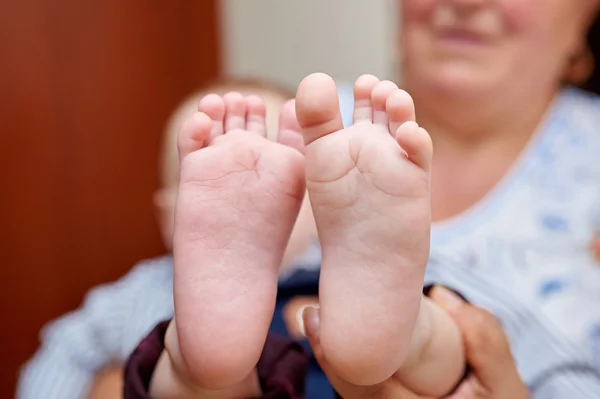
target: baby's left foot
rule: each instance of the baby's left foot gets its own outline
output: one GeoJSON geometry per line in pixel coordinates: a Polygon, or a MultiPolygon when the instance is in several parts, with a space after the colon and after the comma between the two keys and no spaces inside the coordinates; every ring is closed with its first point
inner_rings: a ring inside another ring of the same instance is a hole
{"type": "Polygon", "coordinates": [[[381,82],[373,76],[364,76],[356,82],[354,124],[344,130],[341,119],[336,88],[332,79],[325,75],[315,74],[305,79],[299,87],[296,103],[297,117],[303,131],[305,145],[305,169],[307,184],[323,252],[323,258],[319,296],[321,308],[320,340],[324,356],[340,377],[355,385],[374,385],[391,377],[402,366],[411,341],[420,304],[424,272],[429,253],[430,211],[429,185],[432,145],[429,135],[414,122],[414,103],[409,95],[390,82],[381,82]]]}
{"type": "MultiPolygon", "coordinates": [[[[235,386],[248,377],[257,364],[265,342],[275,306],[278,270],[304,194],[303,161],[301,150],[266,140],[265,104],[256,97],[243,97],[237,92],[224,96],[208,95],[200,102],[199,110],[184,123],[179,136],[180,173],[174,233],[174,294],[176,338],[173,350],[196,384],[207,389],[223,389],[235,386]]],[[[295,120],[292,109],[291,115],[284,109],[280,137],[293,145],[295,120]]]]}

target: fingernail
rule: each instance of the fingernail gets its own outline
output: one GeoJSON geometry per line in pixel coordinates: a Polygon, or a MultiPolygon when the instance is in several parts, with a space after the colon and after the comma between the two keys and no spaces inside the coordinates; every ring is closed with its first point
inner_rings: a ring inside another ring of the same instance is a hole
{"type": "Polygon", "coordinates": [[[432,292],[432,297],[437,301],[442,302],[442,305],[448,309],[457,309],[463,305],[464,301],[458,295],[451,291],[441,286],[436,286],[432,292]]]}
{"type": "Polygon", "coordinates": [[[297,310],[296,319],[298,328],[302,335],[306,337],[307,335],[314,336],[318,333],[319,328],[320,324],[320,318],[319,311],[320,307],[317,305],[305,305],[297,310]]]}

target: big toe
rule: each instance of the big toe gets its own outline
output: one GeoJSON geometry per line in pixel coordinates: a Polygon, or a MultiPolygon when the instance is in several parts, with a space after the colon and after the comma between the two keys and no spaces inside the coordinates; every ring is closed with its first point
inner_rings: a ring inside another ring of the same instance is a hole
{"type": "Polygon", "coordinates": [[[196,112],[187,119],[181,126],[178,136],[177,145],[178,143],[179,158],[182,159],[190,153],[197,150],[201,149],[210,135],[212,126],[212,120],[207,114],[200,112],[196,112]]]}
{"type": "Polygon", "coordinates": [[[299,86],[296,98],[296,113],[298,122],[302,130],[305,145],[308,145],[319,138],[342,129],[343,125],[339,104],[337,89],[335,83],[332,78],[325,74],[319,73],[315,73],[305,78],[299,86]]]}
{"type": "Polygon", "coordinates": [[[279,130],[277,138],[278,142],[304,153],[304,143],[301,131],[301,128],[298,122],[295,109],[295,100],[288,100],[282,108],[279,119],[279,130]]]}

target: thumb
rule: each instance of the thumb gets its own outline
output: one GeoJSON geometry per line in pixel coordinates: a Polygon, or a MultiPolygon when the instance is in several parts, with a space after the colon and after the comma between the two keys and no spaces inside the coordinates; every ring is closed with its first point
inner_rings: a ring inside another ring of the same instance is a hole
{"type": "Polygon", "coordinates": [[[503,378],[513,373],[517,373],[515,363],[510,350],[509,344],[502,327],[496,318],[490,313],[467,303],[456,294],[449,290],[441,287],[436,287],[431,294],[432,299],[445,310],[457,324],[462,333],[467,362],[480,382],[487,388],[493,388],[502,382],[503,378]]]}
{"type": "Polygon", "coordinates": [[[320,313],[320,307],[317,305],[306,305],[298,310],[297,319],[299,330],[304,333],[310,343],[313,354],[319,365],[340,398],[341,397],[348,399],[368,399],[384,397],[390,397],[406,399],[426,399],[417,396],[405,388],[395,379],[390,379],[384,383],[371,386],[359,386],[353,385],[339,377],[327,361],[320,343],[320,328],[321,324],[320,313]]]}
{"type": "Polygon", "coordinates": [[[338,392],[346,397],[352,396],[345,393],[349,390],[352,391],[352,387],[340,378],[336,374],[327,361],[320,343],[320,330],[321,322],[319,305],[305,305],[299,309],[296,316],[299,330],[305,335],[308,340],[312,350],[313,355],[319,364],[322,370],[327,376],[331,383],[338,392]]]}
{"type": "Polygon", "coordinates": [[[369,398],[372,396],[362,387],[356,387],[352,385],[340,378],[327,361],[320,343],[320,328],[321,324],[320,313],[320,309],[319,305],[306,305],[298,310],[297,318],[299,330],[304,333],[308,340],[314,357],[317,361],[321,369],[325,374],[337,393],[345,398],[369,398]]]}
{"type": "Polygon", "coordinates": [[[306,336],[308,340],[312,343],[318,343],[319,339],[320,327],[320,306],[312,304],[303,306],[299,309],[297,313],[296,318],[298,325],[299,330],[302,334],[306,336]]]}

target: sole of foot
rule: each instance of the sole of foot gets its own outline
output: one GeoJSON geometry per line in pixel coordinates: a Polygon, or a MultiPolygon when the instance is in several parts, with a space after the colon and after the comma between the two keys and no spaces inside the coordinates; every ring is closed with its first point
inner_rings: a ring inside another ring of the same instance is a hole
{"type": "Polygon", "coordinates": [[[266,137],[265,107],[261,99],[253,96],[245,97],[238,93],[230,93],[224,96],[208,95],[201,101],[198,111],[183,124],[178,139],[180,158],[180,179],[175,215],[174,244],[174,293],[176,337],[183,366],[194,382],[207,389],[223,389],[234,385],[247,378],[254,369],[262,352],[275,306],[278,270],[305,191],[302,145],[292,102],[285,105],[280,120],[280,140],[288,145],[269,141],[266,137]]]}
{"type": "Polygon", "coordinates": [[[374,385],[392,376],[402,364],[409,348],[420,304],[424,273],[429,253],[430,213],[429,181],[432,152],[431,138],[415,121],[414,105],[411,96],[391,83],[366,74],[357,80],[354,91],[355,99],[354,123],[345,129],[342,124],[335,83],[328,75],[314,74],[302,80],[296,99],[296,114],[304,136],[306,184],[315,218],[323,255],[319,294],[321,322],[319,335],[324,356],[339,376],[356,385],[374,385]]]}

